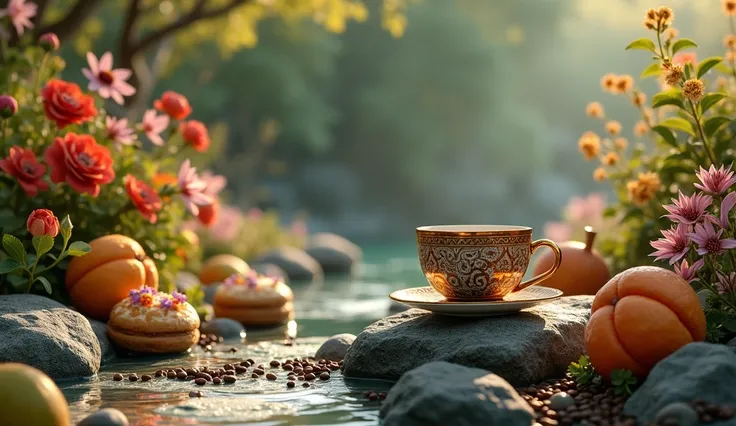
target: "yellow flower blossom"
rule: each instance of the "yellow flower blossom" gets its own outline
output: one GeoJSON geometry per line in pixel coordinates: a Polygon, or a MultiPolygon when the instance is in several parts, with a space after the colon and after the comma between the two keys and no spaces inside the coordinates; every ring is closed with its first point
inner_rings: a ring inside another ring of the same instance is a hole
{"type": "Polygon", "coordinates": [[[592,102],[587,105],[586,109],[586,113],[589,117],[598,118],[603,118],[604,116],[604,110],[602,105],[598,102],[592,102]]]}
{"type": "Polygon", "coordinates": [[[588,161],[593,159],[597,157],[600,151],[600,137],[595,133],[590,131],[586,131],[580,138],[578,142],[579,150],[588,161]]]}
{"type": "Polygon", "coordinates": [[[722,5],[723,11],[726,16],[732,16],[736,15],[736,0],[722,0],[722,5]]]}
{"type": "Polygon", "coordinates": [[[645,104],[647,99],[646,95],[645,94],[640,92],[636,92],[633,96],[632,99],[632,103],[636,106],[641,106],[645,104]]]}
{"type": "Polygon", "coordinates": [[[601,160],[602,163],[606,165],[611,166],[615,165],[620,159],[619,155],[614,152],[610,152],[604,156],[601,160]]]}
{"type": "Polygon", "coordinates": [[[704,93],[704,84],[701,80],[697,79],[689,79],[683,83],[683,87],[682,90],[683,96],[693,102],[698,102],[703,97],[704,93]]]}
{"type": "Polygon", "coordinates": [[[604,180],[607,178],[607,174],[606,170],[602,167],[599,167],[594,170],[593,175],[594,180],[599,182],[604,180]]]}
{"type": "Polygon", "coordinates": [[[634,128],[634,133],[637,137],[641,137],[645,135],[648,131],[649,127],[645,121],[641,121],[637,122],[634,128]]]}
{"type": "Polygon", "coordinates": [[[616,74],[608,73],[601,78],[601,87],[602,87],[604,91],[612,92],[614,88],[616,83],[617,78],[616,74]]]}
{"type": "Polygon", "coordinates": [[[626,149],[628,145],[628,141],[626,138],[620,137],[615,139],[614,144],[617,150],[622,151],[626,149]]]}
{"type": "Polygon", "coordinates": [[[616,78],[615,89],[616,87],[616,92],[621,93],[625,93],[632,89],[634,85],[634,80],[632,76],[628,75],[621,75],[616,78]]]}
{"type": "Polygon", "coordinates": [[[620,123],[620,122],[613,120],[608,122],[607,122],[605,126],[606,130],[609,134],[613,136],[618,135],[621,131],[622,127],[620,123]]]}
{"type": "Polygon", "coordinates": [[[627,189],[629,197],[634,204],[639,205],[645,204],[654,198],[661,186],[661,182],[657,174],[652,172],[646,172],[642,173],[638,173],[638,179],[627,182],[627,189]]]}

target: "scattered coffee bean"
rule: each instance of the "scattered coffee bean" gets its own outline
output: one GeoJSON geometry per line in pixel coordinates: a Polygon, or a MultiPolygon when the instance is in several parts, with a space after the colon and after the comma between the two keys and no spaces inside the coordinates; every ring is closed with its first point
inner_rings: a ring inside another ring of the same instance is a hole
{"type": "Polygon", "coordinates": [[[270,363],[270,366],[274,368],[276,368],[280,366],[281,364],[280,362],[276,360],[272,360],[270,363]]]}
{"type": "Polygon", "coordinates": [[[322,380],[325,381],[330,379],[330,374],[326,372],[322,372],[319,377],[321,381],[322,380]]]}
{"type": "Polygon", "coordinates": [[[314,368],[310,366],[308,366],[303,369],[303,371],[306,373],[312,373],[314,370],[314,368]]]}
{"type": "Polygon", "coordinates": [[[251,378],[256,378],[256,379],[260,377],[258,374],[254,373],[252,373],[251,376],[251,378]]]}
{"type": "Polygon", "coordinates": [[[265,373],[266,372],[262,369],[258,368],[256,368],[253,372],[258,375],[264,375],[265,373]]]}
{"type": "Polygon", "coordinates": [[[289,364],[284,364],[282,368],[286,371],[293,371],[294,369],[293,365],[289,364]]]}
{"type": "Polygon", "coordinates": [[[372,392],[368,395],[368,399],[372,401],[378,400],[378,394],[376,392],[372,392]]]}
{"type": "Polygon", "coordinates": [[[112,377],[114,381],[122,381],[124,378],[122,374],[116,373],[112,377]]]}
{"type": "Polygon", "coordinates": [[[269,373],[265,375],[267,379],[272,381],[277,380],[277,376],[276,375],[272,373],[269,373]]]}
{"type": "Polygon", "coordinates": [[[309,373],[305,375],[305,380],[311,381],[316,379],[316,377],[314,373],[309,373]]]}
{"type": "Polygon", "coordinates": [[[134,382],[138,380],[138,378],[137,374],[132,374],[128,376],[129,381],[134,382]]]}
{"type": "Polygon", "coordinates": [[[384,400],[386,398],[387,394],[383,392],[379,392],[381,393],[378,393],[378,399],[380,400],[384,400]]]}
{"type": "Polygon", "coordinates": [[[201,391],[195,390],[196,391],[192,391],[189,393],[189,397],[193,398],[195,397],[199,397],[199,398],[203,397],[203,393],[201,391]]]}
{"type": "Polygon", "coordinates": [[[177,373],[177,379],[182,380],[186,380],[187,376],[187,374],[185,372],[181,371],[177,373]]]}
{"type": "Polygon", "coordinates": [[[143,375],[141,378],[142,381],[145,382],[150,381],[152,378],[152,376],[148,375],[143,375]]]}
{"type": "Polygon", "coordinates": [[[296,367],[292,370],[297,373],[301,373],[305,370],[301,367],[296,367]]]}
{"type": "Polygon", "coordinates": [[[212,379],[213,384],[218,385],[222,383],[222,379],[218,378],[220,377],[216,377],[212,379]]]}
{"type": "Polygon", "coordinates": [[[287,387],[290,388],[294,388],[295,386],[295,382],[293,381],[288,381],[287,383],[287,387]]]}
{"type": "Polygon", "coordinates": [[[160,370],[156,371],[154,375],[156,376],[154,377],[162,377],[164,374],[163,370],[160,370]]]}
{"type": "Polygon", "coordinates": [[[169,371],[168,373],[167,371],[166,377],[170,379],[173,379],[177,377],[177,373],[173,371],[169,371]]]}
{"type": "Polygon", "coordinates": [[[201,378],[207,381],[212,381],[212,377],[207,373],[203,372],[199,372],[195,377],[198,379],[201,378]]]}
{"type": "Polygon", "coordinates": [[[207,380],[203,378],[196,378],[194,381],[196,385],[203,386],[207,383],[207,380]]]}
{"type": "Polygon", "coordinates": [[[311,387],[310,386],[310,384],[305,382],[305,383],[302,384],[302,387],[307,388],[311,387]]]}
{"type": "Polygon", "coordinates": [[[238,374],[242,374],[246,372],[247,372],[247,368],[239,365],[237,365],[236,367],[235,365],[235,370],[238,374]]]}
{"type": "Polygon", "coordinates": [[[255,363],[255,361],[254,360],[249,358],[249,359],[246,360],[246,362],[248,362],[250,366],[254,365],[255,363]]]}
{"type": "Polygon", "coordinates": [[[232,353],[234,353],[238,351],[238,348],[234,347],[231,347],[229,351],[232,353]]]}

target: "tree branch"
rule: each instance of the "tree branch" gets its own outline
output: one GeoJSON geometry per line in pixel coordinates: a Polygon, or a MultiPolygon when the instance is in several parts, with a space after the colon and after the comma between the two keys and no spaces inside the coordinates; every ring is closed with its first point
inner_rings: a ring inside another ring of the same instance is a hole
{"type": "Polygon", "coordinates": [[[52,32],[56,34],[62,41],[71,37],[82,27],[82,23],[94,12],[101,3],[101,0],[77,0],[77,2],[73,5],[62,19],[47,26],[38,28],[38,34],[52,32]]]}
{"type": "Polygon", "coordinates": [[[207,0],[199,0],[195,6],[188,13],[177,20],[157,30],[150,33],[141,39],[133,48],[133,53],[144,51],[159,40],[168,36],[194,23],[205,20],[217,18],[228,13],[236,8],[254,0],[232,0],[227,4],[218,8],[205,10],[204,6],[207,0]]]}

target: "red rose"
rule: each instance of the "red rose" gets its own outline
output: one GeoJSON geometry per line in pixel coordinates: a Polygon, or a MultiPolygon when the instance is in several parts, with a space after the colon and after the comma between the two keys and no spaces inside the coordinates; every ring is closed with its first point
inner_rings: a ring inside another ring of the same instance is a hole
{"type": "Polygon", "coordinates": [[[57,137],[51,146],[47,148],[44,154],[44,158],[51,168],[51,179],[53,183],[67,182],[76,192],[87,193],[95,197],[99,194],[101,185],[110,183],[115,178],[115,173],[112,167],[112,160],[109,150],[105,147],[97,144],[94,138],[89,135],[79,135],[71,132],[66,134],[63,138],[57,137]]]}
{"type": "Polygon", "coordinates": [[[27,220],[27,229],[33,236],[48,235],[55,238],[59,233],[60,225],[58,220],[54,215],[52,211],[45,209],[38,209],[33,211],[27,220]]]}
{"type": "Polygon", "coordinates": [[[186,97],[174,91],[166,91],[159,100],[154,101],[154,107],[158,110],[165,113],[170,117],[176,120],[182,120],[189,116],[192,111],[192,109],[186,97]]]}
{"type": "Polygon", "coordinates": [[[129,197],[144,218],[154,225],[157,221],[157,213],[162,209],[162,203],[158,193],[143,182],[130,175],[126,175],[123,180],[126,191],[129,197]]]}
{"type": "Polygon", "coordinates": [[[220,207],[219,200],[215,199],[214,203],[207,205],[202,205],[198,206],[198,213],[197,218],[202,225],[208,227],[215,223],[219,215],[220,207]]]}
{"type": "Polygon", "coordinates": [[[16,178],[19,184],[26,194],[32,197],[37,195],[38,191],[44,191],[48,190],[49,186],[47,182],[43,180],[46,170],[46,166],[38,162],[34,153],[29,149],[26,150],[16,146],[10,147],[9,156],[5,159],[0,160],[0,169],[7,174],[16,178]]]}
{"type": "Polygon", "coordinates": [[[180,129],[184,141],[188,143],[198,152],[205,152],[210,146],[210,140],[206,126],[202,122],[195,120],[180,123],[180,129]]]}
{"type": "Polygon", "coordinates": [[[41,92],[44,102],[44,107],[45,113],[48,119],[55,121],[60,129],[70,124],[81,124],[82,122],[90,120],[98,114],[94,104],[94,99],[88,95],[84,95],[78,85],[60,80],[56,79],[51,79],[41,92]]]}

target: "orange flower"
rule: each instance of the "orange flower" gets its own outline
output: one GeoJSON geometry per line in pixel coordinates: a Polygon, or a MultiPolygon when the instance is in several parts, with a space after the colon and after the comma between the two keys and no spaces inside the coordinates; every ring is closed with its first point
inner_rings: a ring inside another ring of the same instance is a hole
{"type": "Polygon", "coordinates": [[[130,175],[126,175],[123,180],[124,185],[129,198],[145,219],[154,225],[157,221],[157,213],[162,209],[162,203],[158,193],[143,182],[130,175]]]}
{"type": "Polygon", "coordinates": [[[609,74],[604,75],[601,80],[601,85],[604,91],[609,91],[610,93],[614,89],[617,79],[616,75],[611,73],[607,73],[609,74]]]}
{"type": "Polygon", "coordinates": [[[219,216],[220,206],[219,200],[215,199],[215,201],[211,204],[203,206],[199,206],[199,211],[197,217],[200,223],[206,227],[208,227],[214,224],[219,216]]]}
{"type": "Polygon", "coordinates": [[[636,92],[633,96],[632,99],[632,103],[636,106],[641,106],[645,104],[647,99],[646,95],[645,94],[640,92],[636,92]]]}
{"type": "Polygon", "coordinates": [[[98,144],[91,135],[80,135],[70,132],[63,137],[57,137],[51,146],[47,148],[44,154],[44,158],[51,168],[51,180],[55,183],[67,182],[76,192],[87,193],[96,198],[99,194],[101,185],[108,184],[116,177],[113,168],[113,162],[108,148],[98,144]]]}
{"type": "Polygon", "coordinates": [[[180,123],[180,129],[184,141],[191,145],[197,152],[205,152],[209,147],[211,142],[208,133],[206,126],[202,122],[195,120],[180,123]]]}
{"type": "Polygon", "coordinates": [[[609,153],[605,155],[602,159],[602,163],[606,165],[611,166],[615,165],[619,160],[620,158],[618,154],[614,152],[609,152],[609,153]]]}
{"type": "Polygon", "coordinates": [[[622,126],[621,126],[620,122],[613,120],[608,122],[607,122],[605,126],[606,130],[609,134],[613,136],[618,135],[621,131],[622,126]]]}
{"type": "Polygon", "coordinates": [[[733,16],[736,15],[736,0],[722,0],[722,4],[723,10],[725,15],[729,16],[733,16]]]}
{"type": "Polygon", "coordinates": [[[51,79],[40,93],[43,99],[44,109],[46,115],[48,119],[55,121],[60,129],[65,127],[70,124],[81,124],[82,122],[89,121],[96,116],[98,112],[94,105],[94,99],[88,95],[84,95],[78,85],[60,80],[56,79],[51,79]]]}
{"type": "Polygon", "coordinates": [[[654,172],[647,172],[643,173],[639,173],[637,180],[627,182],[627,189],[632,202],[637,205],[642,205],[653,199],[657,192],[659,191],[661,184],[659,177],[654,172]]]}
{"type": "Polygon", "coordinates": [[[161,188],[166,185],[177,185],[178,179],[176,175],[170,173],[166,173],[162,172],[163,173],[156,173],[153,177],[152,181],[155,188],[161,188]]]}
{"type": "Polygon", "coordinates": [[[154,102],[154,107],[158,110],[165,113],[175,120],[182,120],[188,117],[191,113],[192,109],[186,97],[174,91],[167,91],[163,93],[162,97],[154,102]]]}
{"type": "Polygon", "coordinates": [[[634,133],[637,137],[641,137],[645,135],[648,131],[649,127],[646,122],[642,121],[638,121],[640,122],[637,122],[634,128],[634,133]]]}
{"type": "Polygon", "coordinates": [[[605,169],[601,167],[599,167],[594,170],[593,175],[594,180],[599,182],[605,180],[607,177],[607,173],[605,169]]]}
{"type": "Polygon", "coordinates": [[[589,117],[598,118],[603,118],[604,116],[604,110],[602,105],[598,102],[592,102],[587,105],[586,109],[586,113],[589,117]]]}
{"type": "Polygon", "coordinates": [[[616,78],[615,85],[616,92],[621,93],[625,93],[632,89],[634,85],[634,80],[632,76],[628,75],[621,75],[616,78]]]}
{"type": "Polygon", "coordinates": [[[9,152],[9,156],[5,159],[0,160],[0,169],[7,174],[16,178],[20,186],[28,196],[33,197],[37,195],[38,191],[48,191],[49,185],[43,178],[46,172],[46,166],[38,162],[36,157],[32,150],[23,148],[16,146],[11,146],[9,152]]]}
{"type": "Polygon", "coordinates": [[[34,236],[48,235],[55,238],[59,233],[60,225],[57,217],[50,210],[44,209],[38,209],[33,211],[27,220],[27,230],[34,236]]]}
{"type": "Polygon", "coordinates": [[[586,131],[580,138],[578,142],[579,149],[587,161],[597,157],[600,151],[600,137],[595,133],[590,131],[586,131]]]}
{"type": "Polygon", "coordinates": [[[615,148],[622,151],[626,149],[628,145],[628,141],[626,138],[620,137],[614,140],[615,148]]]}

